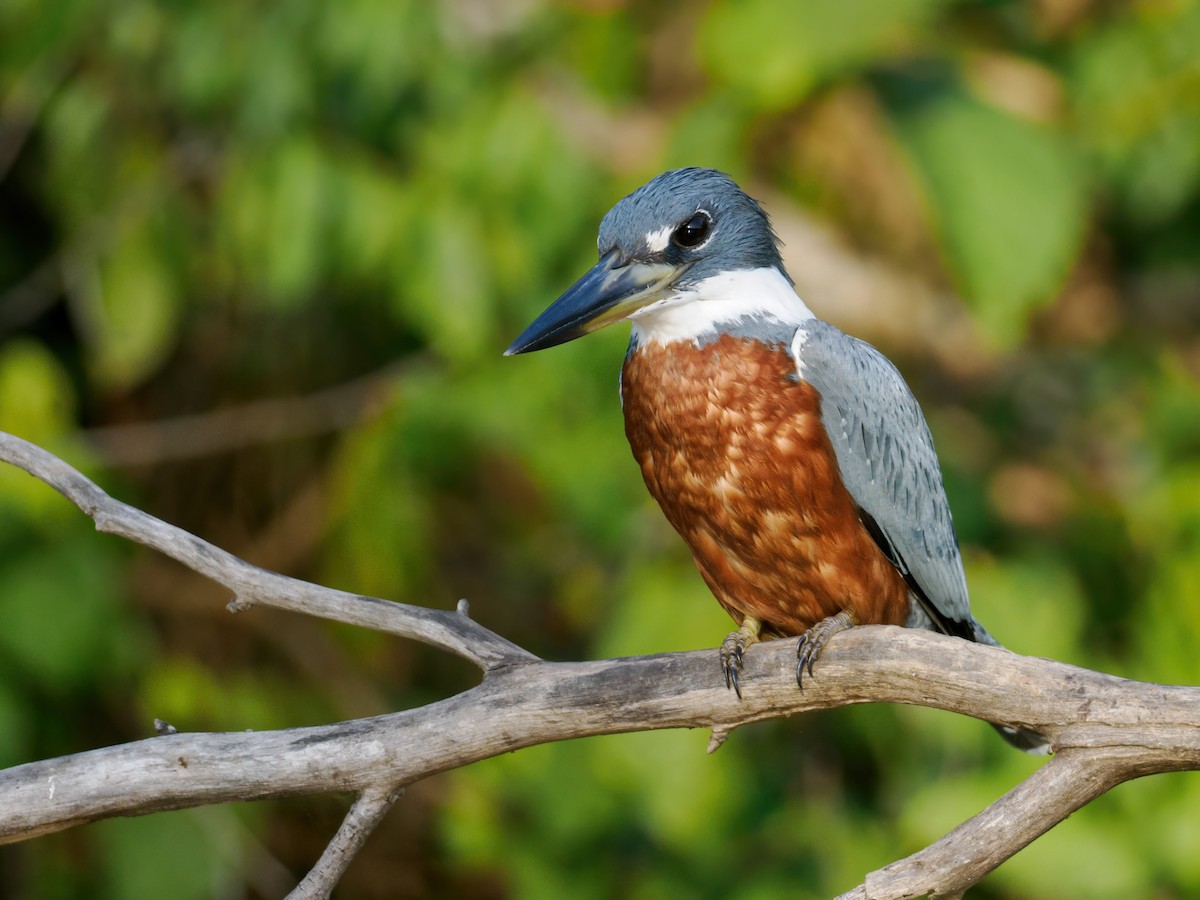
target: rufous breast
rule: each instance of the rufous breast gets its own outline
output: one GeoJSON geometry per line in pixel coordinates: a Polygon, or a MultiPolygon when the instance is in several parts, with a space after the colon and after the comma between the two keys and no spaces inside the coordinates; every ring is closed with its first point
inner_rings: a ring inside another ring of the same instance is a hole
{"type": "Polygon", "coordinates": [[[862,624],[904,624],[908,611],[908,589],[897,569],[888,561],[860,521],[857,506],[842,481],[834,452],[822,423],[818,390],[797,376],[796,365],[784,346],[726,334],[710,342],[647,343],[630,348],[622,373],[622,397],[627,436],[648,488],[669,520],[690,547],[705,582],[736,622],[751,614],[777,635],[799,635],[819,620],[848,608],[862,624]]]}

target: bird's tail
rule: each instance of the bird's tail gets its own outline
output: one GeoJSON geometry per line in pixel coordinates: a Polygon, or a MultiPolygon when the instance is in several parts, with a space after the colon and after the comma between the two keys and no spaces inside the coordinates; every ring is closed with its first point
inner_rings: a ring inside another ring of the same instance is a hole
{"type": "MultiPolygon", "coordinates": [[[[1027,753],[1038,755],[1048,755],[1051,751],[1050,743],[1043,735],[1030,730],[997,723],[991,723],[998,733],[1011,745],[1027,753]]],[[[972,618],[971,622],[974,632],[974,638],[976,642],[1002,648],[1002,644],[991,635],[984,626],[972,618]]]]}
{"type": "Polygon", "coordinates": [[[1051,751],[1049,741],[1042,735],[1033,731],[994,723],[990,723],[997,732],[1011,745],[1027,753],[1034,755],[1049,755],[1051,751]]]}

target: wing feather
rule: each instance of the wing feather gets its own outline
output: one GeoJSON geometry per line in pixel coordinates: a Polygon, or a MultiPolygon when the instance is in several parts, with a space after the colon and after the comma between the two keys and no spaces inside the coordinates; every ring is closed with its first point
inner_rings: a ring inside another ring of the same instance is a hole
{"type": "Polygon", "coordinates": [[[936,630],[977,640],[976,626],[971,616],[966,583],[954,527],[932,438],[918,403],[896,368],[875,348],[817,319],[804,323],[792,345],[799,375],[821,393],[823,421],[834,449],[844,484],[859,507],[865,528],[905,578],[924,613],[936,630]]]}

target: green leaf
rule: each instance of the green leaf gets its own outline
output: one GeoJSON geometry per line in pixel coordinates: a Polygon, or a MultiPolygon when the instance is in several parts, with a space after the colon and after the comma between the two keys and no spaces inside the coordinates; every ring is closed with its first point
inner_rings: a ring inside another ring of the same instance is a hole
{"type": "Polygon", "coordinates": [[[330,169],[331,232],[329,245],[331,261],[346,278],[370,284],[382,279],[396,250],[420,223],[420,209],[416,209],[402,179],[366,155],[342,153],[335,159],[336,165],[330,169]]]}
{"type": "Polygon", "coordinates": [[[1158,225],[1185,210],[1200,189],[1200,69],[1196,49],[1200,44],[1200,3],[1162,4],[1152,12],[1133,7],[1076,45],[1068,78],[1079,139],[1107,175],[1117,199],[1139,224],[1158,225]]]}
{"type": "Polygon", "coordinates": [[[36,719],[25,698],[16,688],[0,680],[0,767],[7,767],[27,760],[33,739],[31,726],[36,719]]]}
{"type": "Polygon", "coordinates": [[[1074,573],[1061,561],[1048,556],[1043,558],[1017,558],[1001,562],[983,557],[968,556],[967,576],[970,587],[972,610],[996,637],[1016,652],[1056,659],[1071,659],[1083,629],[1086,603],[1074,573]],[[1046,596],[1054,596],[1055,603],[1043,602],[1046,596]]]}
{"type": "Polygon", "coordinates": [[[1011,344],[1020,337],[1031,312],[1054,297],[1077,254],[1086,222],[1086,186],[1077,163],[1063,142],[1050,131],[958,94],[948,93],[925,102],[893,109],[896,129],[922,183],[946,261],[964,295],[991,336],[1000,344],[1011,344]]]}
{"type": "Polygon", "coordinates": [[[717,94],[705,98],[685,111],[676,121],[666,155],[667,167],[679,167],[697,164],[697,148],[702,148],[704,165],[720,169],[735,176],[746,170],[745,154],[743,148],[750,130],[752,112],[749,106],[728,94],[717,94]]]}
{"type": "Polygon", "coordinates": [[[182,730],[236,730],[250,727],[261,729],[289,727],[313,717],[318,721],[323,713],[322,705],[309,698],[298,700],[291,683],[262,672],[239,677],[224,673],[215,673],[194,660],[186,657],[173,657],[153,662],[145,672],[139,692],[144,717],[160,716],[182,730]]]}
{"type": "MultiPolygon", "coordinates": [[[[50,352],[32,340],[14,339],[0,349],[0,429],[43,446],[54,446],[73,427],[74,409],[74,391],[66,374],[50,352]]],[[[46,523],[76,516],[76,512],[46,485],[13,466],[0,463],[0,524],[11,517],[22,524],[14,526],[24,531],[31,522],[46,523]]]]}
{"type": "Polygon", "coordinates": [[[133,657],[137,635],[131,632],[120,614],[118,590],[121,580],[113,558],[88,531],[73,540],[64,539],[44,549],[12,558],[0,570],[0,619],[5,625],[0,631],[0,653],[30,674],[31,679],[51,690],[73,688],[88,683],[101,674],[125,667],[133,657]]]}
{"type": "Polygon", "coordinates": [[[218,239],[236,264],[235,280],[247,282],[266,295],[263,299],[280,307],[298,305],[311,298],[331,252],[327,244],[332,174],[322,146],[306,137],[297,137],[264,150],[230,156],[229,173],[223,184],[217,210],[218,239]]]}
{"type": "Polygon", "coordinates": [[[269,196],[265,234],[262,238],[264,273],[268,286],[278,298],[295,299],[313,289],[323,261],[322,241],[325,206],[324,186],[325,176],[324,162],[315,141],[293,140],[285,144],[265,163],[269,196]]]}
{"type": "Polygon", "coordinates": [[[97,825],[106,890],[96,892],[101,896],[141,900],[170,896],[179,900],[202,900],[230,892],[230,885],[241,882],[244,874],[239,862],[243,857],[235,837],[241,829],[232,811],[215,809],[161,814],[139,818],[110,820],[97,825]]]}
{"type": "Polygon", "coordinates": [[[182,300],[158,250],[145,238],[134,238],[121,243],[111,255],[101,261],[97,294],[90,295],[92,320],[90,353],[93,372],[102,384],[110,388],[127,388],[141,383],[158,368],[173,348],[178,331],[182,300]]]}
{"type": "Polygon", "coordinates": [[[31,340],[17,339],[0,348],[0,428],[36,443],[44,442],[57,436],[70,427],[74,413],[73,392],[68,378],[53,356],[42,345],[31,340]]]}
{"type": "Polygon", "coordinates": [[[86,79],[76,79],[63,87],[48,105],[45,116],[46,156],[50,176],[47,187],[58,213],[74,225],[80,225],[93,219],[111,200],[114,145],[106,141],[112,110],[113,99],[98,84],[86,79]]]}
{"type": "Polygon", "coordinates": [[[385,596],[403,595],[406,591],[416,593],[425,587],[433,564],[433,550],[427,525],[432,520],[430,496],[414,466],[411,447],[429,440],[429,435],[412,424],[401,407],[349,435],[335,463],[334,498],[331,508],[333,554],[338,578],[362,592],[385,596]]]}
{"type": "Polygon", "coordinates": [[[488,246],[487,234],[475,211],[466,206],[444,201],[431,207],[422,225],[423,232],[413,238],[420,251],[406,266],[395,266],[395,302],[431,345],[447,358],[466,361],[478,357],[483,349],[483,341],[492,334],[494,306],[489,300],[487,262],[478,248],[488,246]]]}
{"type": "Polygon", "coordinates": [[[703,21],[700,37],[700,56],[716,83],[745,91],[760,107],[776,109],[794,104],[825,79],[873,63],[878,57],[903,49],[913,33],[935,16],[946,0],[860,0],[851,4],[841,0],[807,0],[801,3],[779,3],[774,0],[726,0],[713,6],[703,21]]]}

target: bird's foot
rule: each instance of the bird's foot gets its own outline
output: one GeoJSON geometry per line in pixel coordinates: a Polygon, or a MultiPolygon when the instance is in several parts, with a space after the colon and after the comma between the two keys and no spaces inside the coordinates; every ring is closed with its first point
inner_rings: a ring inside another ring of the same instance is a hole
{"type": "Polygon", "coordinates": [[[857,624],[855,617],[849,610],[843,610],[816,623],[801,635],[797,649],[796,679],[799,687],[803,690],[803,677],[806,669],[809,676],[813,677],[813,667],[828,641],[833,635],[853,627],[857,624]]]}
{"type": "Polygon", "coordinates": [[[732,688],[740,699],[742,695],[739,682],[745,651],[748,647],[760,640],[763,625],[761,621],[751,616],[746,616],[737,630],[729,634],[723,642],[720,649],[720,661],[727,688],[732,688]]]}

